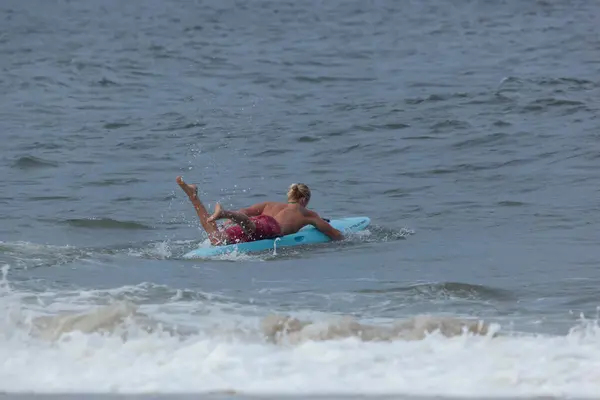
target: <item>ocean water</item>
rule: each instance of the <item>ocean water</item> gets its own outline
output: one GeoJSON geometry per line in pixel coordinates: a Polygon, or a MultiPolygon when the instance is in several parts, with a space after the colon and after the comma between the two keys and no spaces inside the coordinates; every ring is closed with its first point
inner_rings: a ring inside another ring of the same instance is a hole
{"type": "Polygon", "coordinates": [[[4,0],[0,4],[0,322],[0,392],[13,393],[191,396],[209,398],[363,396],[480,398],[485,397],[597,397],[600,392],[599,267],[600,163],[600,4],[585,0],[493,1],[235,1],[149,0],[145,2],[4,0]],[[310,207],[326,218],[366,215],[373,220],[369,229],[342,242],[202,260],[184,260],[183,253],[208,243],[191,205],[174,180],[179,175],[199,185],[201,198],[211,210],[216,201],[234,209],[265,200],[283,200],[289,183],[305,182],[313,191],[310,207]]]}

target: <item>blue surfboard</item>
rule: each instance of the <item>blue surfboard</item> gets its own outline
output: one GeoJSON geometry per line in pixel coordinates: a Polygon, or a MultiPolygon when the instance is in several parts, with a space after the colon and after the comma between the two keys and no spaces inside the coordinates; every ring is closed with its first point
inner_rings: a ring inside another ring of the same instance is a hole
{"type": "MultiPolygon", "coordinates": [[[[187,259],[200,258],[206,258],[234,252],[247,253],[257,252],[279,248],[311,244],[324,243],[331,241],[329,237],[319,231],[314,227],[310,225],[304,227],[296,233],[272,239],[266,239],[243,243],[218,246],[201,247],[187,253],[182,257],[187,259]]],[[[350,218],[333,219],[328,222],[333,226],[344,234],[351,234],[365,229],[370,223],[370,218],[366,217],[348,217],[350,218]]]]}

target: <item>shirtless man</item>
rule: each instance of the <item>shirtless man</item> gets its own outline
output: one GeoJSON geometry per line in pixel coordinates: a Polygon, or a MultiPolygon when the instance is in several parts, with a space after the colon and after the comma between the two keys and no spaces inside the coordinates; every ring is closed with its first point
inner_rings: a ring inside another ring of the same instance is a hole
{"type": "Polygon", "coordinates": [[[307,209],[311,194],[310,189],[304,184],[292,184],[287,192],[288,199],[287,203],[273,202],[265,202],[235,211],[224,210],[219,203],[215,204],[215,212],[210,216],[206,209],[199,199],[197,193],[197,186],[185,183],[180,175],[176,180],[179,185],[188,196],[195,208],[201,223],[207,234],[212,245],[224,245],[278,237],[295,233],[308,224],[313,226],[333,240],[342,240],[343,236],[341,232],[333,227],[315,212],[307,209]],[[221,231],[215,222],[221,219],[228,219],[235,222],[221,231]]]}

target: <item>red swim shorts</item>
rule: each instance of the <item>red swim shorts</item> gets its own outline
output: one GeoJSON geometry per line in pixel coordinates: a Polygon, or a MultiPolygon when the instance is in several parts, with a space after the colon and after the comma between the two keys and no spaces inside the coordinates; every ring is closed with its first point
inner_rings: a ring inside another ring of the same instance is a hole
{"type": "Polygon", "coordinates": [[[229,227],[224,230],[226,234],[228,244],[232,244],[244,242],[248,242],[257,240],[273,238],[281,236],[281,229],[277,221],[273,217],[265,215],[260,215],[249,218],[254,222],[256,229],[254,233],[251,237],[245,234],[241,227],[238,225],[234,225],[229,227]]]}

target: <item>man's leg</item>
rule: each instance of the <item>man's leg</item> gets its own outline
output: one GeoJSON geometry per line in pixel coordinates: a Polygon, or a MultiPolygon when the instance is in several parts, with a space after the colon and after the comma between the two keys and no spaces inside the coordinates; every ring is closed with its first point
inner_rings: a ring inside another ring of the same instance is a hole
{"type": "Polygon", "coordinates": [[[213,221],[209,221],[209,215],[203,204],[200,201],[197,195],[197,189],[196,185],[186,184],[183,180],[180,175],[176,180],[179,185],[188,196],[196,211],[201,223],[207,234],[212,245],[217,245],[225,243],[225,235],[218,228],[217,224],[213,221]]]}
{"type": "Polygon", "coordinates": [[[233,211],[224,210],[221,205],[217,202],[213,215],[208,218],[208,222],[214,222],[220,219],[229,219],[238,224],[242,229],[246,235],[250,237],[253,236],[256,230],[256,226],[254,222],[246,215],[242,213],[233,211]]]}

